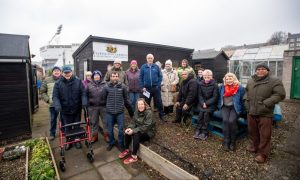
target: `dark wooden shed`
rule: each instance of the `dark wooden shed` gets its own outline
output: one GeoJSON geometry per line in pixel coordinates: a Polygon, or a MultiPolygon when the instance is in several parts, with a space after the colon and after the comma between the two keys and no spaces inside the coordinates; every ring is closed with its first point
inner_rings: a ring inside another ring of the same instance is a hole
{"type": "Polygon", "coordinates": [[[223,50],[218,51],[211,49],[213,50],[200,50],[193,53],[191,64],[195,70],[197,75],[197,71],[199,68],[208,69],[212,70],[214,79],[217,80],[218,83],[222,83],[224,75],[228,72],[228,62],[229,58],[223,50]]]}
{"type": "Polygon", "coordinates": [[[31,60],[29,48],[29,36],[23,35],[0,34],[0,104],[0,140],[12,138],[19,136],[30,137],[32,131],[31,127],[32,121],[32,113],[37,106],[37,91],[34,91],[34,85],[36,82],[34,78],[31,64],[31,60]]]}
{"type": "Polygon", "coordinates": [[[191,59],[191,55],[194,50],[192,49],[156,44],[125,40],[108,38],[103,37],[89,36],[73,54],[74,62],[74,70],[77,76],[82,79],[84,78],[84,72],[88,70],[91,71],[98,69],[104,74],[107,70],[107,64],[113,64],[114,59],[117,58],[121,59],[123,68],[125,71],[129,66],[129,62],[133,59],[137,60],[139,67],[146,62],[146,55],[150,53],[154,55],[154,61],[159,61],[163,63],[168,59],[172,59],[174,67],[178,66],[179,61],[183,59],[191,59]]]}

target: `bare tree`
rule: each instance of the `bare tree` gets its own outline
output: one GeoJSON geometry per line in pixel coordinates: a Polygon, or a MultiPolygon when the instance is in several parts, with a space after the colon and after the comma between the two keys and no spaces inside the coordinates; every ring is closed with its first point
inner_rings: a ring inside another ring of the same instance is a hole
{"type": "Polygon", "coordinates": [[[276,31],[278,32],[274,32],[271,37],[268,41],[267,43],[271,45],[275,45],[284,44],[287,42],[287,33],[282,31],[276,31]]]}

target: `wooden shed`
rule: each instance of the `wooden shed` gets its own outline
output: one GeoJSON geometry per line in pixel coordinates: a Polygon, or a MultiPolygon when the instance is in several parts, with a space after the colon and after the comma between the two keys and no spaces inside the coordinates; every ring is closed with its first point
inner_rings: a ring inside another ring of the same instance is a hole
{"type": "Polygon", "coordinates": [[[179,61],[183,59],[191,59],[193,49],[183,48],[171,46],[156,44],[125,40],[108,38],[103,37],[89,36],[73,54],[74,62],[74,69],[75,73],[79,78],[83,79],[85,71],[93,71],[97,69],[101,71],[103,74],[107,72],[107,67],[109,64],[113,64],[114,59],[117,58],[121,60],[123,68],[125,71],[129,66],[130,61],[133,59],[137,60],[139,67],[146,62],[146,55],[150,53],[154,55],[154,62],[159,61],[164,64],[165,60],[171,59],[173,62],[173,66],[178,66],[179,61]]]}
{"type": "Polygon", "coordinates": [[[19,136],[30,137],[32,131],[31,127],[32,121],[32,112],[37,105],[37,94],[34,95],[34,85],[35,83],[31,64],[31,60],[29,48],[29,36],[23,35],[0,34],[0,104],[0,140],[12,138],[19,136]]]}
{"type": "Polygon", "coordinates": [[[208,69],[212,70],[214,79],[217,80],[218,83],[222,83],[224,75],[228,72],[228,62],[229,58],[223,50],[217,51],[213,49],[209,49],[211,50],[202,50],[196,51],[193,53],[192,60],[190,63],[195,70],[197,75],[197,71],[199,68],[208,69]]]}

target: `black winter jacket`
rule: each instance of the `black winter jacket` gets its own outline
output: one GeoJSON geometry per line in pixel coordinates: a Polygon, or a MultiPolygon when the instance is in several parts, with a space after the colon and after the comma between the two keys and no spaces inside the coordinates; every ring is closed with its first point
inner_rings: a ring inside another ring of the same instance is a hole
{"type": "Polygon", "coordinates": [[[104,98],[101,98],[102,94],[103,94],[103,90],[107,83],[104,80],[98,83],[97,83],[93,81],[87,84],[86,92],[87,94],[88,102],[89,106],[94,107],[105,106],[106,104],[106,102],[104,98]]]}
{"type": "Polygon", "coordinates": [[[122,82],[118,82],[117,84],[114,84],[110,82],[108,82],[108,84],[104,87],[103,92],[102,99],[103,97],[106,101],[106,111],[111,114],[116,114],[123,113],[124,111],[124,104],[128,111],[130,116],[133,116],[134,113],[132,109],[130,104],[131,104],[128,97],[128,93],[127,88],[122,82]]]}
{"type": "Polygon", "coordinates": [[[198,99],[199,107],[201,111],[205,111],[212,112],[216,110],[219,94],[218,86],[215,80],[211,80],[207,85],[204,80],[200,82],[198,89],[198,99]],[[204,102],[205,103],[207,107],[205,110],[203,107],[204,102]]]}
{"type": "Polygon", "coordinates": [[[196,103],[197,101],[197,88],[198,90],[197,84],[198,86],[196,79],[194,79],[194,77],[192,73],[190,73],[187,79],[183,81],[181,86],[179,92],[177,100],[181,105],[187,104],[190,107],[196,103]]]}
{"type": "Polygon", "coordinates": [[[82,106],[87,108],[87,101],[86,92],[82,83],[81,80],[74,76],[72,76],[69,81],[63,77],[62,77],[57,81],[55,83],[53,93],[53,100],[54,106],[56,110],[66,114],[74,114],[81,110],[82,106]]]}

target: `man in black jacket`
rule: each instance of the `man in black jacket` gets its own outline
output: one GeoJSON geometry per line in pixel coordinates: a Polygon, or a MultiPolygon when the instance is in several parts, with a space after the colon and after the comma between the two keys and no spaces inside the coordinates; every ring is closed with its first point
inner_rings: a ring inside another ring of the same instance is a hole
{"type": "Polygon", "coordinates": [[[187,115],[189,114],[192,107],[196,102],[197,98],[197,82],[193,75],[187,71],[183,71],[181,75],[183,80],[182,85],[180,88],[178,96],[177,101],[175,104],[176,110],[176,117],[173,123],[180,123],[182,118],[183,118],[183,122],[186,123],[187,115]]]}
{"type": "Polygon", "coordinates": [[[122,152],[124,149],[124,104],[127,109],[129,113],[130,116],[133,117],[133,110],[132,110],[130,101],[129,101],[127,88],[123,83],[119,81],[119,73],[115,71],[110,74],[110,82],[108,82],[107,86],[105,86],[103,90],[103,94],[102,99],[103,97],[106,101],[106,119],[108,127],[109,137],[109,144],[106,151],[110,151],[113,147],[115,143],[115,141],[113,131],[113,127],[115,123],[116,122],[117,122],[119,131],[118,134],[118,140],[119,148],[122,152]]]}
{"type": "MultiPolygon", "coordinates": [[[[85,108],[87,107],[87,101],[86,92],[82,83],[78,78],[74,76],[70,67],[63,67],[63,73],[61,79],[57,81],[56,82],[54,86],[53,95],[53,100],[54,106],[56,111],[61,113],[61,117],[64,125],[81,121],[81,111],[82,107],[85,108]]],[[[64,130],[67,134],[70,130],[74,129],[78,129],[79,125],[77,126],[69,127],[64,130]]],[[[79,140],[75,145],[77,149],[81,148],[81,144],[79,140]]],[[[69,150],[72,146],[72,144],[70,144],[66,146],[66,150],[69,150]]]]}

